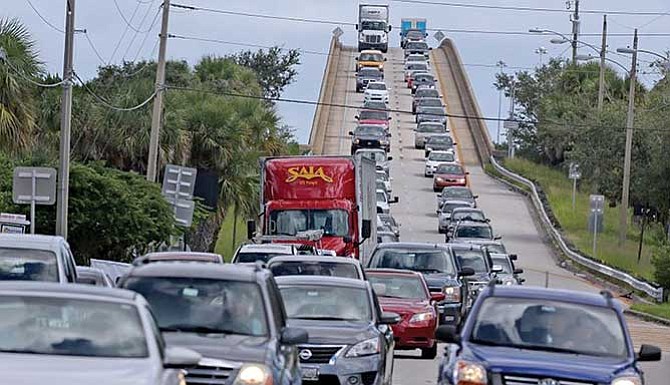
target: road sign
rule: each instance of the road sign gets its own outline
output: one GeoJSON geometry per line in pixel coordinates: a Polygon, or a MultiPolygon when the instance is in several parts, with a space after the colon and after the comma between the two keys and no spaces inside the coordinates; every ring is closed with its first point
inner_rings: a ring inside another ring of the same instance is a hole
{"type": "Polygon", "coordinates": [[[343,31],[340,27],[336,27],[332,32],[335,38],[338,38],[342,36],[344,32],[343,31]]]}
{"type": "Polygon", "coordinates": [[[174,165],[167,165],[165,171],[162,188],[163,195],[175,199],[192,199],[196,181],[197,171],[195,168],[190,168],[174,165]]]}
{"type": "Polygon", "coordinates": [[[574,163],[570,163],[569,170],[569,179],[571,179],[576,180],[581,179],[582,176],[580,168],[578,164],[573,162],[574,163]]]}
{"type": "Polygon", "coordinates": [[[438,31],[432,36],[439,42],[441,42],[446,36],[442,31],[438,31]]]}
{"type": "Polygon", "coordinates": [[[31,223],[27,220],[25,215],[17,214],[0,213],[0,233],[7,234],[21,234],[25,233],[25,228],[31,223]]]}
{"type": "Polygon", "coordinates": [[[166,197],[167,200],[173,208],[176,221],[178,225],[185,227],[191,227],[195,206],[195,202],[191,200],[180,199],[176,200],[166,197]]]}
{"type": "Polygon", "coordinates": [[[18,167],[14,169],[13,178],[13,189],[12,194],[14,203],[19,204],[30,204],[30,218],[31,234],[35,233],[35,205],[53,205],[56,201],[56,178],[57,172],[54,168],[32,167],[18,167]]]}
{"type": "Polygon", "coordinates": [[[593,256],[596,257],[597,255],[597,234],[603,232],[604,224],[604,211],[605,197],[602,195],[590,195],[590,208],[589,212],[588,225],[589,231],[591,231],[593,235],[593,256]]]}
{"type": "Polygon", "coordinates": [[[519,129],[519,122],[512,120],[505,120],[503,123],[504,130],[505,129],[509,131],[514,131],[519,129]]]}

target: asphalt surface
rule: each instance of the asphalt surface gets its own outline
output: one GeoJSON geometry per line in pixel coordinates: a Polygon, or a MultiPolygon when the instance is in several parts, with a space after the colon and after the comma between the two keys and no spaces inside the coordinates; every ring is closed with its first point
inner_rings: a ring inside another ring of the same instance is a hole
{"type": "MultiPolygon", "coordinates": [[[[519,255],[518,267],[525,269],[526,284],[593,292],[599,292],[600,288],[558,266],[551,248],[546,244],[544,235],[534,221],[531,209],[526,199],[485,174],[478,164],[473,142],[464,119],[452,119],[449,123],[454,138],[458,145],[458,155],[470,173],[471,189],[479,196],[478,203],[492,221],[495,231],[502,236],[508,250],[519,255]]],[[[392,213],[401,223],[401,241],[444,242],[444,236],[437,233],[436,195],[432,190],[432,180],[423,176],[424,159],[422,150],[414,149],[413,142],[414,115],[394,112],[391,124],[392,142],[391,154],[394,158],[391,168],[393,195],[398,195],[400,202],[392,207],[392,213]]],[[[643,365],[649,385],[667,385],[670,381],[670,329],[634,319],[629,322],[635,345],[649,343],[661,346],[666,356],[662,362],[643,365]]],[[[432,384],[436,383],[439,358],[432,360],[420,360],[417,353],[398,352],[395,360],[394,383],[399,385],[432,384]]],[[[355,116],[358,108],[335,108],[330,114],[326,136],[326,154],[350,154],[350,138],[347,133],[356,126],[355,116]]],[[[386,85],[391,87],[390,109],[411,111],[411,95],[403,79],[402,50],[395,48],[389,50],[385,73],[386,85]]],[[[345,50],[339,61],[334,102],[359,107],[363,99],[362,94],[355,93],[354,51],[350,48],[345,50]]],[[[433,50],[433,71],[441,81],[440,88],[450,114],[459,114],[462,110],[460,99],[453,85],[452,74],[438,50],[433,50]]]]}

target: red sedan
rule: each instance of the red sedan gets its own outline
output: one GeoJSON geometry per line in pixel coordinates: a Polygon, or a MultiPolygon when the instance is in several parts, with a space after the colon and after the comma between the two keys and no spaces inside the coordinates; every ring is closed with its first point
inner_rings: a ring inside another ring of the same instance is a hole
{"type": "Polygon", "coordinates": [[[433,189],[436,192],[440,192],[444,187],[461,186],[467,186],[468,184],[467,176],[469,173],[465,171],[461,165],[454,163],[446,163],[444,164],[440,164],[434,172],[433,189]]]}
{"type": "Polygon", "coordinates": [[[421,349],[421,357],[425,359],[434,359],[437,354],[437,342],[435,338],[435,332],[438,325],[438,315],[435,304],[444,299],[444,294],[438,293],[431,294],[422,275],[412,271],[385,269],[366,270],[367,279],[372,285],[378,298],[383,311],[396,313],[401,316],[401,322],[392,326],[397,350],[406,350],[421,349]]]}
{"type": "Polygon", "coordinates": [[[392,119],[388,111],[380,110],[363,110],[355,117],[358,121],[359,125],[384,125],[387,129],[390,125],[390,120],[392,119]]]}

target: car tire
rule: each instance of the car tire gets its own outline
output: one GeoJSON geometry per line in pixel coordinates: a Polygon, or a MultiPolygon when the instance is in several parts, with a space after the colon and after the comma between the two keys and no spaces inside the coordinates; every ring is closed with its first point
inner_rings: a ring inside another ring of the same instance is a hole
{"type": "Polygon", "coordinates": [[[422,348],[421,351],[421,358],[424,359],[431,359],[431,360],[437,357],[437,352],[438,346],[435,342],[432,348],[422,348]]]}
{"type": "Polygon", "coordinates": [[[437,187],[433,186],[433,190],[434,192],[438,192],[441,190],[437,187]]]}
{"type": "Polygon", "coordinates": [[[438,233],[441,234],[445,234],[446,232],[447,231],[443,229],[438,227],[438,233]]]}

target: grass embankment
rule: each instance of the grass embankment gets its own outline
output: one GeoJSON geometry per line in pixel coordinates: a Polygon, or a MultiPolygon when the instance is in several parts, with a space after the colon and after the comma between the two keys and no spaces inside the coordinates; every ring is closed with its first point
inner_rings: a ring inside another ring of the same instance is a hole
{"type": "Polygon", "coordinates": [[[654,304],[636,303],[631,306],[632,309],[641,312],[653,315],[665,319],[670,320],[670,303],[654,304]]]}
{"type": "Polygon", "coordinates": [[[242,218],[237,218],[237,227],[235,240],[233,240],[233,216],[232,212],[227,214],[221,227],[215,248],[215,252],[223,256],[226,262],[230,262],[235,251],[239,245],[246,241],[247,232],[246,221],[242,218]]]}
{"type": "MultiPolygon", "coordinates": [[[[546,195],[551,208],[562,229],[564,236],[578,248],[583,254],[592,256],[592,233],[588,231],[589,195],[589,188],[585,187],[577,193],[575,210],[572,209],[572,183],[564,172],[523,159],[516,158],[505,160],[505,167],[534,181],[540,185],[546,195]]],[[[605,206],[604,231],[598,235],[597,254],[596,259],[604,263],[646,279],[653,280],[653,268],[650,261],[653,248],[658,244],[653,240],[652,231],[646,231],[641,259],[638,264],[637,256],[639,237],[639,227],[635,225],[629,226],[627,240],[622,248],[618,246],[618,209],[605,206]]]]}

